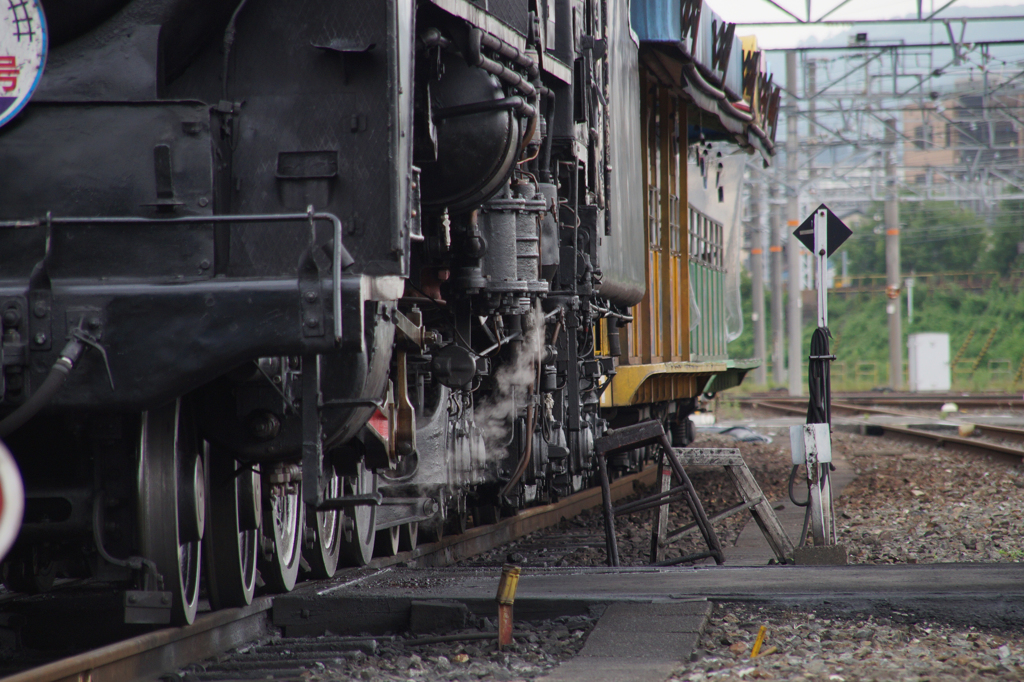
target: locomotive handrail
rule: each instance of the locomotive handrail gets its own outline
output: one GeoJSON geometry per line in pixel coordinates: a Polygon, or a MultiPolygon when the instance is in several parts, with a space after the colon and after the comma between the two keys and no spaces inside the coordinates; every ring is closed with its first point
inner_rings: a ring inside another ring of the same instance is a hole
{"type": "Polygon", "coordinates": [[[332,297],[335,334],[337,340],[342,339],[341,271],[346,253],[342,243],[342,221],[332,213],[314,211],[311,206],[306,213],[270,214],[253,214],[243,215],[223,214],[203,216],[181,216],[162,218],[150,218],[138,216],[100,216],[88,217],[74,216],[54,217],[48,213],[45,217],[37,219],[0,221],[0,229],[21,229],[37,227],[64,226],[84,226],[99,223],[116,225],[195,224],[215,223],[258,222],[276,222],[309,221],[311,229],[315,221],[322,220],[331,221],[334,233],[332,259],[332,273],[335,291],[332,297]]]}

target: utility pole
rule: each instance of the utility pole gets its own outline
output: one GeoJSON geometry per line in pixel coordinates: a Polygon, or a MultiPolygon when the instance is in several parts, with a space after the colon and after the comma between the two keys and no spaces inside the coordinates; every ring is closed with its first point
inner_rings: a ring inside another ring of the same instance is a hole
{"type": "Polygon", "coordinates": [[[884,219],[886,231],[885,253],[886,259],[887,298],[886,309],[888,320],[889,346],[889,386],[897,390],[903,388],[903,367],[901,309],[899,302],[901,279],[900,268],[899,213],[896,168],[896,119],[886,119],[885,152],[886,194],[884,209],[884,219]]]}
{"type": "Polygon", "coordinates": [[[754,357],[761,359],[761,364],[755,369],[754,380],[756,384],[763,385],[767,383],[765,335],[763,244],[762,180],[754,176],[750,185],[750,229],[751,247],[750,251],[753,306],[752,314],[754,346],[754,357]]]}
{"type": "Polygon", "coordinates": [[[800,223],[798,189],[799,182],[798,159],[798,105],[796,100],[797,84],[797,53],[791,50],[786,53],[787,127],[786,149],[787,153],[787,256],[789,272],[788,335],[789,360],[788,387],[790,396],[802,396],[802,377],[801,290],[800,243],[791,233],[800,223]]]}
{"type": "Polygon", "coordinates": [[[773,183],[771,188],[770,199],[770,245],[769,249],[771,273],[771,319],[772,339],[773,381],[779,385],[785,383],[785,337],[783,312],[782,253],[781,238],[782,230],[781,207],[778,198],[780,194],[779,187],[773,183]]]}

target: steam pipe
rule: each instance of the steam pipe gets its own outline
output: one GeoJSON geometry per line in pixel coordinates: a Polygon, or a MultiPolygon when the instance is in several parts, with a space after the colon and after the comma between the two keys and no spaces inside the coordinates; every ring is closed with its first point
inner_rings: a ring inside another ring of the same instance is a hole
{"type": "Polygon", "coordinates": [[[443,36],[437,28],[429,28],[423,32],[420,38],[424,45],[428,47],[438,46],[448,48],[451,46],[450,40],[443,36]]]}
{"type": "MultiPolygon", "coordinates": [[[[522,332],[518,331],[507,336],[480,352],[475,354],[481,357],[486,357],[493,351],[509,342],[522,336],[522,332]]],[[[545,322],[549,320],[556,315],[559,314],[560,309],[556,309],[544,315],[545,322]]]]}
{"type": "Polygon", "coordinates": [[[553,177],[551,170],[551,155],[553,136],[553,130],[555,110],[555,98],[554,93],[549,90],[545,94],[544,92],[546,109],[545,113],[546,129],[546,135],[542,144],[540,160],[540,177],[543,182],[550,183],[553,177]]]}
{"type": "MultiPolygon", "coordinates": [[[[484,34],[481,30],[474,28],[469,31],[469,39],[466,58],[468,65],[481,68],[513,86],[529,98],[536,98],[537,92],[535,87],[518,73],[483,55],[481,49],[484,34]]],[[[528,61],[533,64],[532,60],[528,61]]]]}
{"type": "MultiPolygon", "coordinates": [[[[476,29],[470,29],[480,33],[479,44],[526,69],[528,74],[531,79],[535,79],[539,77],[539,68],[536,62],[530,57],[513,46],[493,35],[476,29]]],[[[471,37],[471,41],[475,40],[471,37]]]]}
{"type": "Polygon", "coordinates": [[[104,546],[102,516],[104,494],[101,490],[95,497],[93,504],[93,531],[95,545],[100,556],[103,560],[113,565],[139,570],[148,570],[154,578],[156,585],[161,586],[162,578],[155,563],[151,560],[140,556],[130,556],[125,559],[118,559],[109,554],[104,546]]]}
{"type": "Polygon", "coordinates": [[[235,38],[237,18],[246,4],[248,0],[241,0],[232,14],[225,30],[223,41],[222,91],[222,100],[228,100],[228,76],[230,56],[235,38]]]}
{"type": "MultiPolygon", "coordinates": [[[[532,403],[527,408],[527,412],[526,447],[514,474],[502,489],[499,496],[501,498],[505,498],[518,483],[522,477],[532,458],[532,446],[534,438],[536,410],[532,403]]],[[[541,367],[540,363],[535,363],[536,368],[535,373],[535,381],[529,388],[529,393],[532,393],[535,387],[539,386],[540,382],[540,371],[541,367]]]]}
{"type": "Polygon", "coordinates": [[[50,402],[64,384],[82,353],[85,347],[82,341],[74,337],[64,348],[44,381],[28,400],[0,422],[0,438],[5,438],[22,426],[50,402]]]}
{"type": "Polygon", "coordinates": [[[440,119],[469,115],[503,109],[511,109],[524,116],[535,117],[535,108],[528,103],[520,96],[514,96],[501,99],[477,102],[438,109],[433,112],[433,117],[440,119]]]}

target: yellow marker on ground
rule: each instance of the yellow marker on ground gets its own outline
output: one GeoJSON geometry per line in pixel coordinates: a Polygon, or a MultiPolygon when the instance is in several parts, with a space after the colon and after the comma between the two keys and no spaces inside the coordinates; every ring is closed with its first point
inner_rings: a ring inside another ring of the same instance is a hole
{"type": "Polygon", "coordinates": [[[756,640],[752,649],[750,658],[754,658],[757,657],[763,642],[766,632],[766,627],[762,625],[757,636],[756,640]]]}

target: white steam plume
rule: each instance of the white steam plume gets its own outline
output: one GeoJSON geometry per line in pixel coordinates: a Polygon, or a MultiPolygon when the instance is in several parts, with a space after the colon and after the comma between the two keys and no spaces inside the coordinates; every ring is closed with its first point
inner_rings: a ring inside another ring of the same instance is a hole
{"type": "MultiPolygon", "coordinates": [[[[475,420],[483,435],[486,445],[486,458],[496,460],[505,456],[512,433],[512,425],[517,413],[527,405],[531,386],[536,380],[537,367],[541,361],[544,344],[545,317],[538,304],[524,321],[523,342],[510,364],[500,366],[495,373],[495,389],[491,395],[475,407],[475,420]]],[[[533,392],[538,389],[534,385],[533,392]]]]}

